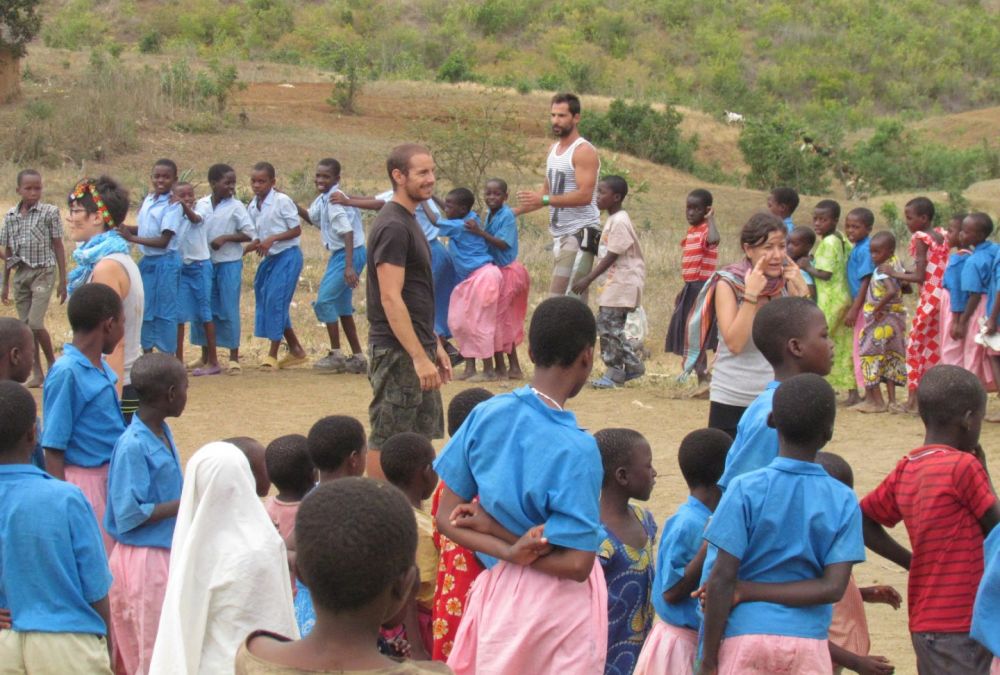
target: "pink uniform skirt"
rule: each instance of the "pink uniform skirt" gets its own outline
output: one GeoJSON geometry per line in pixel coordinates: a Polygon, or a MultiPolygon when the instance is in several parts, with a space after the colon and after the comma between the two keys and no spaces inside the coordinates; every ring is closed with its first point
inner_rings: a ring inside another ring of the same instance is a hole
{"type": "Polygon", "coordinates": [[[492,264],[486,264],[476,270],[462,282],[456,286],[451,296],[448,315],[448,324],[453,336],[458,343],[461,355],[466,358],[488,359],[493,357],[497,326],[497,314],[502,278],[499,268],[492,264]]]}
{"type": "Polygon", "coordinates": [[[109,465],[105,464],[99,467],[82,467],[74,465],[66,464],[64,469],[66,481],[75,485],[82,491],[94,510],[104,543],[106,554],[110,556],[116,542],[104,531],[104,519],[107,501],[107,484],[109,465]]]}
{"type": "Polygon", "coordinates": [[[1000,657],[994,657],[991,664],[990,675],[1000,675],[1000,657]]]}
{"type": "Polygon", "coordinates": [[[465,610],[447,663],[457,675],[504,675],[512,673],[531,673],[535,675],[603,674],[607,653],[608,616],[606,583],[597,559],[587,581],[581,583],[551,576],[524,566],[502,562],[478,576],[471,589],[465,610]]]}
{"type": "Polygon", "coordinates": [[[833,671],[827,640],[794,637],[775,635],[756,634],[725,638],[720,645],[718,675],[744,675],[757,673],[763,675],[831,675],[833,671]]]}
{"type": "Polygon", "coordinates": [[[515,347],[523,342],[530,284],[530,277],[525,267],[517,260],[500,269],[502,279],[497,314],[497,326],[494,345],[494,352],[510,353],[515,347]]]}
{"type": "Polygon", "coordinates": [[[979,322],[985,316],[986,304],[985,299],[980,302],[974,315],[970,317],[964,340],[956,344],[950,337],[951,319],[950,302],[948,308],[947,321],[944,325],[945,332],[942,342],[942,362],[963,367],[978,377],[988,391],[996,388],[992,370],[987,359],[988,350],[975,342],[975,337],[980,328],[979,322]],[[956,354],[962,358],[958,361],[956,354]],[[953,360],[944,360],[949,357],[953,360]]]}
{"type": "Polygon", "coordinates": [[[696,631],[671,625],[658,618],[644,643],[633,672],[634,675],[692,675],[698,648],[698,635],[696,631]]]}
{"type": "Polygon", "coordinates": [[[168,578],[170,554],[168,549],[153,547],[138,547],[117,543],[110,557],[109,566],[114,579],[109,595],[112,633],[114,637],[117,664],[128,674],[145,675],[149,670],[168,578]]]}

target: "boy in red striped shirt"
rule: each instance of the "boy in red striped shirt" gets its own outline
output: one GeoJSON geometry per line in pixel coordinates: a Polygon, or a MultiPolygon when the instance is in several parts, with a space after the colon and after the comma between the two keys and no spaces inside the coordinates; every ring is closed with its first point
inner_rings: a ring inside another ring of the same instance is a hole
{"type": "Polygon", "coordinates": [[[941,364],[928,371],[919,386],[919,412],[925,426],[925,443],[905,456],[879,486],[861,501],[865,542],[869,549],[909,570],[908,597],[910,630],[920,675],[989,674],[991,654],[969,636],[974,599],[984,568],[983,539],[1000,521],[1000,507],[985,467],[985,457],[978,440],[986,406],[986,393],[978,379],[969,370],[941,364]],[[895,541],[884,529],[903,521],[913,547],[912,553],[895,541]]]}

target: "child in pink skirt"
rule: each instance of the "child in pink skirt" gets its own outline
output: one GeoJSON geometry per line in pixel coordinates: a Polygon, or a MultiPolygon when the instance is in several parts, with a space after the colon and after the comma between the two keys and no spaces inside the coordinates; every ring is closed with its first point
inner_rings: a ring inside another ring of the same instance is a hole
{"type": "Polygon", "coordinates": [[[962,331],[961,320],[966,304],[968,294],[961,290],[961,276],[964,265],[972,251],[961,245],[961,228],[965,215],[956,215],[949,220],[946,237],[949,248],[956,251],[950,255],[943,279],[943,289],[941,303],[941,323],[942,327],[941,350],[941,364],[963,367],[965,358],[964,351],[966,334],[962,331]]]}
{"type": "Polygon", "coordinates": [[[286,544],[294,548],[294,531],[296,514],[303,498],[315,486],[317,479],[316,470],[308,453],[308,439],[300,434],[291,434],[274,439],[265,449],[265,462],[268,476],[273,484],[278,490],[278,494],[268,497],[265,502],[265,508],[286,544]]]}
{"type": "Polygon", "coordinates": [[[997,288],[996,262],[1000,247],[988,238],[993,232],[993,220],[985,213],[972,213],[963,220],[960,237],[962,246],[972,250],[961,270],[961,290],[967,297],[965,307],[960,318],[951,328],[952,336],[956,339],[960,338],[965,342],[963,367],[978,376],[987,390],[1000,379],[997,372],[1000,367],[999,357],[986,347],[977,343],[974,337],[985,327],[990,332],[996,332],[990,325],[991,317],[994,327],[997,288]]]}
{"type": "Polygon", "coordinates": [[[186,406],[188,381],[184,365],[171,354],[151,353],[141,356],[132,367],[132,385],[138,394],[139,406],[130,425],[116,445],[112,455],[108,479],[108,503],[104,521],[105,530],[117,541],[108,562],[114,579],[110,593],[111,627],[116,649],[116,662],[128,673],[146,674],[149,669],[168,577],[171,546],[182,487],[181,461],[165,418],[180,416],[186,406]]]}

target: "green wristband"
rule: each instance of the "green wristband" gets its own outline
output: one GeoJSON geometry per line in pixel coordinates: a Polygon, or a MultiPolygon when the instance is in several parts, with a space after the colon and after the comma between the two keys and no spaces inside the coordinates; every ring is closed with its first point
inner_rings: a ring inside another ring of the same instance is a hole
{"type": "Polygon", "coordinates": [[[542,200],[542,204],[545,206],[549,206],[550,202],[550,198],[549,195],[543,195],[542,200]]]}

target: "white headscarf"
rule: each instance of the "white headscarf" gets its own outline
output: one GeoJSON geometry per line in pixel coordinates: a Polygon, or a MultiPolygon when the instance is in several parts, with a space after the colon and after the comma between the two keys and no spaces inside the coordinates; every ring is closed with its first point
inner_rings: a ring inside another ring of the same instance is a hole
{"type": "Polygon", "coordinates": [[[257,496],[254,478],[247,458],[235,445],[216,441],[200,448],[188,462],[172,544],[169,577],[149,675],[194,675],[233,672],[235,655],[242,641],[254,630],[263,629],[291,637],[298,638],[285,545],[257,496]]]}

